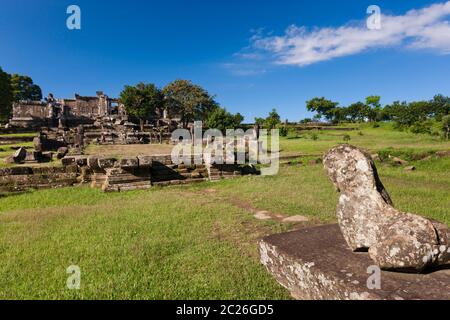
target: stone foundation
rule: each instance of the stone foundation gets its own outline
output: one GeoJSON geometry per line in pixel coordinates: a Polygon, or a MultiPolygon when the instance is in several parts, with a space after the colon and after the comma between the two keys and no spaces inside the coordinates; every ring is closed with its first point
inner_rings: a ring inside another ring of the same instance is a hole
{"type": "Polygon", "coordinates": [[[171,185],[177,185],[218,180],[240,176],[244,173],[249,174],[241,165],[209,165],[205,164],[197,165],[173,164],[170,155],[152,156],[142,156],[120,159],[78,155],[76,156],[67,156],[62,159],[63,167],[16,167],[0,169],[0,192],[6,192],[23,191],[30,188],[49,188],[70,186],[76,183],[89,185],[94,188],[100,188],[106,192],[137,190],[147,189],[154,185],[164,186],[171,185]]]}
{"type": "Polygon", "coordinates": [[[44,188],[54,188],[71,186],[77,183],[78,174],[78,170],[77,166],[69,166],[65,167],[38,167],[34,168],[28,167],[16,167],[0,169],[0,192],[10,192],[25,191],[31,188],[37,189],[44,188]]]}

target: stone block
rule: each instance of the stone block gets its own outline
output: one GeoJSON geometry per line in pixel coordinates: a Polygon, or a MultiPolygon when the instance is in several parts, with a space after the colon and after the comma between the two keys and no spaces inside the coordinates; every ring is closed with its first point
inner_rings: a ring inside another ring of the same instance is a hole
{"type": "Polygon", "coordinates": [[[76,162],[75,157],[64,157],[61,161],[63,166],[67,166],[75,163],[76,162]]]}
{"type": "Polygon", "coordinates": [[[49,162],[53,160],[53,152],[42,152],[40,157],[40,162],[49,162]]]}
{"type": "Polygon", "coordinates": [[[66,147],[60,147],[59,149],[58,147],[57,154],[57,159],[61,159],[65,157],[69,151],[70,150],[66,147]]]}
{"type": "Polygon", "coordinates": [[[123,159],[118,160],[120,167],[125,168],[137,168],[139,167],[139,163],[138,158],[123,158],[123,159]]]}
{"type": "Polygon", "coordinates": [[[264,238],[260,243],[260,249],[261,261],[280,284],[289,290],[293,297],[300,300],[423,300],[450,300],[450,270],[444,266],[439,270],[431,270],[426,274],[399,273],[384,271],[380,271],[380,287],[372,289],[374,283],[372,278],[375,266],[368,253],[355,253],[350,250],[342,234],[338,225],[325,225],[325,226],[305,228],[297,231],[274,235],[264,238]]]}
{"type": "Polygon", "coordinates": [[[103,169],[110,168],[114,167],[114,166],[116,163],[116,159],[112,158],[100,158],[99,157],[98,162],[99,167],[103,169]]]}
{"type": "Polygon", "coordinates": [[[153,158],[150,156],[138,156],[139,166],[142,167],[151,167],[153,162],[153,158]]]}
{"type": "Polygon", "coordinates": [[[26,159],[27,155],[27,151],[24,147],[20,147],[20,148],[16,150],[16,151],[13,155],[13,159],[15,163],[20,163],[24,161],[26,159]]]}

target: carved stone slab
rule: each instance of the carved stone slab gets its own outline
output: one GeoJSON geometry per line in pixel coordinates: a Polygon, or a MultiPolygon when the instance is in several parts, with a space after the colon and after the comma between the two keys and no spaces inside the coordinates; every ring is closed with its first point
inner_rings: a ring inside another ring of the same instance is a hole
{"type": "Polygon", "coordinates": [[[380,289],[370,290],[367,285],[368,280],[373,288],[372,275],[367,269],[375,264],[367,253],[354,253],[348,246],[342,234],[338,225],[326,225],[324,226],[307,228],[292,232],[269,236],[260,242],[261,261],[278,282],[288,289],[294,298],[302,300],[434,300],[450,300],[450,270],[450,266],[444,266],[442,270],[423,274],[415,274],[381,271],[380,280],[380,289]]]}

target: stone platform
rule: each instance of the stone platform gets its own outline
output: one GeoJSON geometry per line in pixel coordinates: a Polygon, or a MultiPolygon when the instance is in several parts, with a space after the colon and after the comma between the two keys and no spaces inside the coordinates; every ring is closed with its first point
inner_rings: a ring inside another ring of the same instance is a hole
{"type": "Polygon", "coordinates": [[[295,299],[304,300],[443,300],[450,300],[450,266],[445,266],[439,270],[430,271],[426,274],[412,274],[381,271],[381,289],[368,289],[367,282],[372,273],[368,273],[368,267],[375,265],[366,253],[354,253],[348,247],[337,224],[316,227],[308,228],[292,232],[269,236],[260,242],[261,261],[280,284],[289,290],[295,299]]]}

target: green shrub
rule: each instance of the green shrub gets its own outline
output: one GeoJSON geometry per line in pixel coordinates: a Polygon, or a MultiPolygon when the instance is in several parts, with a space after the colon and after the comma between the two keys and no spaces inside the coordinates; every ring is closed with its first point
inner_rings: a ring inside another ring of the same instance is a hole
{"type": "Polygon", "coordinates": [[[288,135],[289,129],[288,130],[287,126],[283,125],[281,126],[279,126],[279,130],[281,138],[282,137],[286,137],[288,135]]]}
{"type": "Polygon", "coordinates": [[[418,134],[431,134],[432,130],[432,125],[433,125],[431,121],[422,121],[420,122],[416,122],[410,127],[410,131],[413,133],[418,134]]]}

